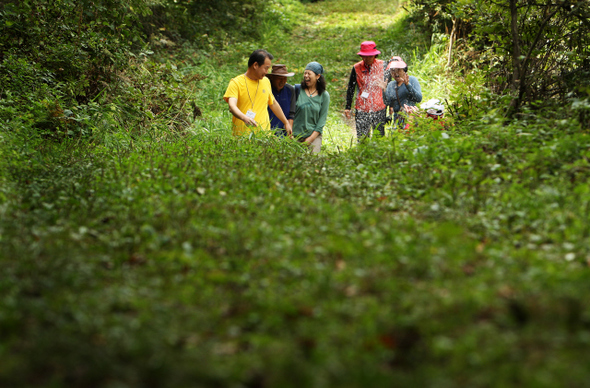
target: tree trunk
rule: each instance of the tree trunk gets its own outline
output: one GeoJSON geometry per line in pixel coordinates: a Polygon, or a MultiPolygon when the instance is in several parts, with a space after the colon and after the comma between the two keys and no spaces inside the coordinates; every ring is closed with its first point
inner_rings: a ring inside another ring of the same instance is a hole
{"type": "Polygon", "coordinates": [[[511,27],[512,45],[512,56],[513,74],[511,82],[511,89],[514,97],[510,104],[507,116],[511,116],[517,112],[520,106],[520,95],[522,90],[521,83],[524,80],[521,80],[521,48],[518,29],[518,15],[517,0],[510,0],[511,27]]]}
{"type": "Polygon", "coordinates": [[[453,27],[450,36],[449,48],[448,55],[447,67],[451,67],[450,66],[452,62],[452,53],[454,42],[456,39],[457,21],[456,17],[453,17],[452,21],[453,23],[453,27]]]}

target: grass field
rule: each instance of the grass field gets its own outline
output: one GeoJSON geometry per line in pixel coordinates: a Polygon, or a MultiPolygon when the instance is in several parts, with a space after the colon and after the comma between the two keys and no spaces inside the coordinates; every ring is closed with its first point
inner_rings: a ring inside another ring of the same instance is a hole
{"type": "Polygon", "coordinates": [[[590,308],[587,301],[590,290],[590,137],[573,118],[532,117],[506,126],[492,114],[458,122],[446,132],[425,123],[410,134],[397,133],[357,145],[342,118],[344,87],[360,41],[370,38],[408,59],[428,98],[451,93],[454,75],[442,71],[435,46],[423,45],[399,9],[386,2],[332,1],[301,5],[293,2],[286,15],[300,19],[290,34],[270,26],[263,45],[299,74],[306,63],[316,59],[327,68],[332,104],[324,155],[313,157],[295,143],[264,137],[233,139],[228,133],[230,117],[221,97],[230,78],[244,71],[250,43],[179,70],[206,75],[196,92],[205,116],[195,121],[190,132],[165,139],[132,136],[132,130],[97,134],[95,141],[73,140],[53,143],[23,134],[2,134],[0,168],[0,387],[581,387],[590,386],[590,308]],[[291,37],[293,47],[280,42],[291,37]]]}

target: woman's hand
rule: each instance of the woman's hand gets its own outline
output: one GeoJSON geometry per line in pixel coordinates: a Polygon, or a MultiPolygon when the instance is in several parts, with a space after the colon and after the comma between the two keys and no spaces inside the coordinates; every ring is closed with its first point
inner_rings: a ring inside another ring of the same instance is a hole
{"type": "Polygon", "coordinates": [[[319,132],[315,131],[311,134],[311,135],[304,140],[304,143],[309,146],[320,134],[319,132]]]}
{"type": "Polygon", "coordinates": [[[405,112],[409,115],[411,115],[419,112],[419,108],[415,106],[409,106],[405,104],[403,108],[405,112]]]}
{"type": "Polygon", "coordinates": [[[409,76],[406,72],[402,71],[400,75],[400,78],[404,84],[408,85],[409,83],[409,76]]]}

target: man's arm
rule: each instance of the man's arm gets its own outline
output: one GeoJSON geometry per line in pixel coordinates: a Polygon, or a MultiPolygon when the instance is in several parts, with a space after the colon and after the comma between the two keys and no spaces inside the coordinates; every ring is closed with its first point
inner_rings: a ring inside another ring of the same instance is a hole
{"type": "Polygon", "coordinates": [[[354,66],[353,67],[350,76],[346,94],[346,104],[344,112],[347,119],[351,118],[350,117],[350,112],[355,91],[357,82],[356,76],[356,72],[354,66]]]}
{"type": "Polygon", "coordinates": [[[275,115],[285,126],[285,130],[286,130],[288,135],[291,136],[292,134],[292,127],[291,120],[287,120],[282,109],[279,104],[275,102],[271,105],[269,105],[269,106],[271,110],[275,115]]]}
{"type": "Polygon", "coordinates": [[[247,116],[242,112],[241,112],[237,106],[237,98],[233,97],[229,97],[227,100],[229,107],[230,112],[237,118],[243,121],[246,125],[251,126],[258,126],[257,122],[253,119],[247,116]]]}

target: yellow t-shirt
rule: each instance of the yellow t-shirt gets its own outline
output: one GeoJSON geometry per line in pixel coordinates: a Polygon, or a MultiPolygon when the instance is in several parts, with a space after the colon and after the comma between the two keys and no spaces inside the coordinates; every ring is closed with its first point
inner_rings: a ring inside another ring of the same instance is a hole
{"type": "Polygon", "coordinates": [[[237,107],[245,115],[249,109],[257,115],[253,119],[258,123],[259,127],[252,127],[246,126],[244,122],[234,116],[232,120],[232,131],[233,135],[242,135],[254,131],[261,130],[270,131],[270,121],[267,108],[270,105],[274,104],[274,99],[269,79],[265,77],[261,80],[257,81],[251,80],[243,74],[234,78],[230,81],[223,98],[227,102],[230,97],[237,98],[237,107]]]}

